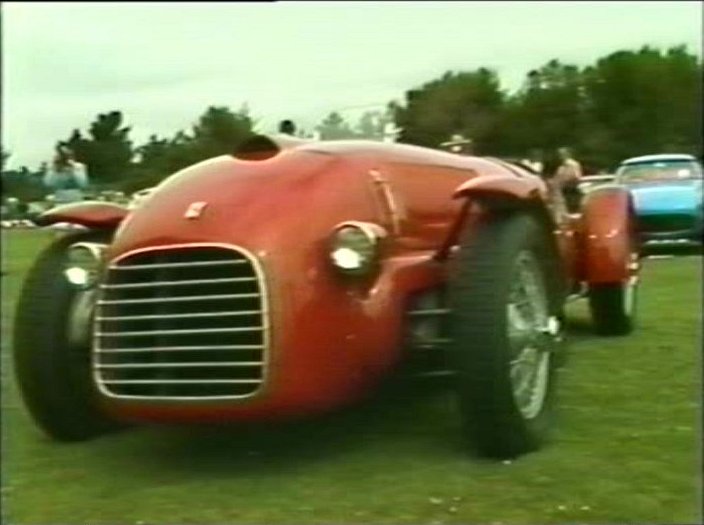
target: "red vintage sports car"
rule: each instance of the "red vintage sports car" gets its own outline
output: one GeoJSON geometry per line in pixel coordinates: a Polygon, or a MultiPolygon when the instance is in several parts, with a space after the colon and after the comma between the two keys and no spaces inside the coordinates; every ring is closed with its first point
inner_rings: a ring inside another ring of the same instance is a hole
{"type": "Polygon", "coordinates": [[[563,307],[568,298],[587,295],[597,332],[624,335],[632,329],[638,268],[632,201],[626,189],[612,184],[587,193],[580,214],[568,214],[559,193],[541,178],[517,164],[492,158],[472,157],[401,144],[354,141],[309,142],[288,137],[256,135],[232,153],[196,164],[167,178],[130,210],[107,202],[86,202],[54,208],[40,217],[39,224],[74,223],[86,228],[57,239],[37,259],[24,285],[17,312],[14,357],[20,390],[34,420],[55,440],[86,440],[128,421],[169,423],[236,422],[292,418],[328,411],[362,398],[403,362],[414,359],[433,370],[456,373],[458,407],[467,448],[485,457],[511,458],[540,447],[548,431],[553,403],[555,370],[563,356],[563,307]]]}

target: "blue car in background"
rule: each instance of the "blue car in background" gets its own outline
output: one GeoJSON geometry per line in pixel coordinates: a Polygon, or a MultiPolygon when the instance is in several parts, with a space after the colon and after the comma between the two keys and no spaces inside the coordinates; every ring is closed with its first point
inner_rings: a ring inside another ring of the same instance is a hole
{"type": "Polygon", "coordinates": [[[618,168],[615,175],[615,182],[627,186],[633,195],[641,240],[645,245],[654,244],[684,242],[694,242],[701,243],[704,220],[702,212],[702,185],[703,179],[702,166],[694,156],[683,154],[659,154],[631,158],[623,161],[618,168]]]}

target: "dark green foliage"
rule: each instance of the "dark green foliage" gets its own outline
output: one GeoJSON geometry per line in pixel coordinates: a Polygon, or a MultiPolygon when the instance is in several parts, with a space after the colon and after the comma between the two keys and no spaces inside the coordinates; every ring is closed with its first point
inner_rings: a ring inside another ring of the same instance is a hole
{"type": "Polygon", "coordinates": [[[395,112],[396,124],[404,129],[400,141],[430,147],[436,147],[455,132],[471,138],[479,152],[491,151],[499,147],[497,132],[505,102],[505,95],[501,92],[498,78],[495,72],[485,68],[470,72],[447,72],[440,78],[427,83],[417,89],[413,89],[407,92],[407,105],[397,106],[395,112]]]}
{"type": "Polygon", "coordinates": [[[103,114],[99,114],[97,118],[89,127],[89,138],[85,138],[77,128],[66,143],[71,147],[78,161],[86,164],[90,181],[99,184],[108,184],[118,182],[130,173],[130,164],[133,153],[132,144],[128,137],[131,127],[123,127],[123,117],[121,111],[113,111],[103,114]]]}
{"type": "Polygon", "coordinates": [[[180,130],[171,139],[161,138],[155,135],[150,136],[149,141],[136,150],[137,160],[132,169],[133,176],[121,186],[124,191],[130,192],[154,185],[167,176],[195,163],[214,157],[230,153],[239,143],[252,135],[253,122],[246,107],[242,107],[237,113],[225,107],[210,106],[193,127],[191,134],[180,130]]]}
{"type": "Polygon", "coordinates": [[[3,171],[5,167],[5,163],[6,163],[10,156],[10,152],[9,152],[4,149],[0,149],[0,166],[3,171]]]}
{"type": "Polygon", "coordinates": [[[3,197],[13,197],[18,199],[22,202],[29,202],[42,199],[47,192],[42,183],[43,171],[32,172],[27,167],[23,166],[17,170],[2,170],[1,191],[3,197]]]}
{"type": "Polygon", "coordinates": [[[321,123],[316,129],[319,133],[322,140],[340,140],[356,138],[356,135],[352,128],[338,112],[331,112],[321,123]]]}
{"type": "MultiPolygon", "coordinates": [[[[702,61],[682,46],[661,50],[645,46],[639,50],[621,50],[608,55],[585,67],[562,63],[555,59],[528,73],[520,90],[510,94],[502,91],[496,71],[482,67],[470,71],[448,72],[406,92],[404,103],[390,102],[385,111],[366,111],[351,125],[340,112],[331,111],[316,128],[321,139],[334,140],[358,138],[380,140],[384,135],[384,124],[391,122],[403,129],[399,141],[434,148],[454,134],[461,134],[473,140],[476,154],[521,158],[537,148],[548,158],[558,146],[571,146],[587,173],[612,169],[625,157],[649,153],[678,152],[702,156],[702,61]]],[[[124,125],[122,112],[116,111],[100,114],[84,134],[77,128],[65,142],[73,148],[77,159],[87,165],[91,183],[96,187],[110,187],[131,191],[153,185],[174,172],[203,160],[228,153],[253,133],[255,125],[246,106],[235,112],[224,106],[210,106],[199,118],[189,131],[179,131],[169,138],[152,135],[146,143],[134,148],[129,138],[130,127],[124,125]]],[[[32,193],[24,180],[20,186],[3,176],[3,188],[6,193],[32,193]]],[[[3,171],[10,153],[2,150],[3,171]]]]}
{"type": "Polygon", "coordinates": [[[636,51],[618,51],[600,59],[594,65],[583,68],[553,60],[527,74],[523,86],[511,96],[503,95],[495,74],[484,68],[469,72],[447,73],[439,78],[407,92],[405,105],[395,108],[395,123],[404,128],[401,141],[433,147],[455,133],[460,133],[474,140],[478,155],[522,156],[535,147],[547,152],[563,145],[571,145],[588,170],[611,169],[622,159],[640,154],[666,152],[702,154],[702,63],[684,47],[675,47],[664,51],[646,47],[636,51]]]}
{"type": "Polygon", "coordinates": [[[499,141],[500,146],[512,154],[521,155],[534,147],[544,150],[553,149],[564,144],[573,145],[579,143],[580,131],[584,128],[585,110],[586,103],[579,70],[576,66],[562,64],[557,60],[553,60],[544,66],[528,73],[522,87],[512,98],[506,109],[502,123],[502,137],[499,141]]]}
{"type": "Polygon", "coordinates": [[[612,164],[622,158],[647,152],[677,152],[701,154],[702,64],[682,47],[672,48],[664,52],[644,46],[640,51],[620,51],[598,60],[595,66],[586,68],[582,74],[586,97],[590,103],[588,127],[583,134],[585,150],[594,155],[599,155],[601,161],[612,164]]]}

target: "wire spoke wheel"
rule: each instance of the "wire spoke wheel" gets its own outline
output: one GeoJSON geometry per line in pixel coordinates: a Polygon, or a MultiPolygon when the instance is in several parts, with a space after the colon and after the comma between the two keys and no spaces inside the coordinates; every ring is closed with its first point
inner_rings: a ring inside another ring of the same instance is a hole
{"type": "Polygon", "coordinates": [[[549,320],[547,295],[538,263],[530,252],[522,251],[516,261],[516,271],[509,297],[510,302],[507,306],[508,333],[512,354],[510,365],[510,375],[514,399],[523,417],[532,420],[540,411],[544,403],[547,391],[550,350],[547,340],[543,337],[549,320]]]}
{"type": "Polygon", "coordinates": [[[559,293],[559,267],[554,264],[555,249],[544,223],[526,213],[492,215],[480,226],[465,231],[460,250],[459,271],[455,279],[452,313],[453,325],[453,354],[459,371],[458,394],[460,412],[464,419],[464,439],[470,450],[483,457],[500,458],[513,458],[540,448],[549,437],[553,416],[556,355],[562,351],[560,317],[562,305],[559,293]]]}

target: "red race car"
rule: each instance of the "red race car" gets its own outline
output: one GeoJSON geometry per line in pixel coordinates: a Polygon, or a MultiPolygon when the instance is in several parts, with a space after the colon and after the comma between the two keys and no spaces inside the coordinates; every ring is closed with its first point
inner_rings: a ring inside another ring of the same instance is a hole
{"type": "Polygon", "coordinates": [[[20,390],[34,420],[53,438],[64,441],[89,439],[128,421],[169,423],[234,422],[286,419],[328,411],[362,398],[403,362],[423,363],[429,371],[455,373],[459,412],[468,449],[485,457],[509,458],[539,448],[550,425],[555,370],[563,356],[563,306],[569,298],[587,295],[597,332],[622,335],[631,331],[639,266],[631,198],[623,187],[606,185],[586,194],[580,214],[568,214],[558,191],[524,167],[500,159],[466,156],[408,145],[362,141],[310,142],[287,137],[256,135],[230,154],[205,161],[173,174],[128,209],[107,202],[86,202],[54,208],[40,217],[39,224],[74,223],[85,228],[59,238],[40,255],[24,284],[17,312],[14,357],[20,390]]]}

